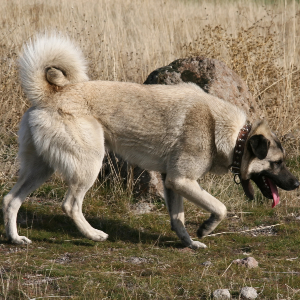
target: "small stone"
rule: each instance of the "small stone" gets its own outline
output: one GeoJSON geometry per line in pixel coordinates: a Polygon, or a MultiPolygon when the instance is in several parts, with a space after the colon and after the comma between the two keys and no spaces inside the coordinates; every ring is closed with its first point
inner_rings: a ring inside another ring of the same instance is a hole
{"type": "Polygon", "coordinates": [[[60,258],[55,259],[55,263],[63,264],[67,264],[71,263],[72,259],[71,260],[71,255],[67,252],[65,253],[59,257],[60,258]]]}
{"type": "Polygon", "coordinates": [[[212,265],[212,262],[210,261],[206,261],[201,264],[207,267],[212,265]]]}
{"type": "Polygon", "coordinates": [[[230,293],[228,289],[218,289],[213,292],[213,299],[221,300],[230,299],[231,297],[230,293]]]}
{"type": "Polygon", "coordinates": [[[255,289],[251,287],[243,287],[240,292],[241,299],[249,300],[256,299],[258,295],[256,289],[255,289]]]}
{"type": "Polygon", "coordinates": [[[138,202],[137,204],[133,206],[132,212],[135,214],[145,214],[149,213],[153,210],[154,206],[152,203],[142,202],[138,202]]]}
{"type": "Polygon", "coordinates": [[[152,259],[149,259],[140,257],[136,257],[132,256],[134,257],[130,257],[124,261],[128,262],[126,263],[137,264],[148,263],[152,262],[152,259]]]}
{"type": "Polygon", "coordinates": [[[238,259],[233,261],[234,264],[236,264],[250,268],[254,268],[258,267],[258,262],[252,257],[246,257],[248,258],[238,259]]]}

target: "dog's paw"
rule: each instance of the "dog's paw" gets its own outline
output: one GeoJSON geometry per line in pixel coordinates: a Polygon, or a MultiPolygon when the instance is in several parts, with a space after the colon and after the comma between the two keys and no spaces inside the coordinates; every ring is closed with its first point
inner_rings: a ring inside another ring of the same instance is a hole
{"type": "Polygon", "coordinates": [[[104,232],[100,230],[96,230],[96,228],[94,232],[93,230],[93,233],[90,238],[94,241],[103,241],[107,240],[108,236],[109,235],[104,232]]]}
{"type": "Polygon", "coordinates": [[[11,239],[11,242],[15,244],[28,244],[32,243],[32,241],[26,237],[24,236],[19,236],[13,239],[11,239]]]}
{"type": "Polygon", "coordinates": [[[191,245],[189,245],[190,248],[196,250],[202,248],[207,248],[207,246],[205,244],[198,241],[192,241],[191,245]]]}

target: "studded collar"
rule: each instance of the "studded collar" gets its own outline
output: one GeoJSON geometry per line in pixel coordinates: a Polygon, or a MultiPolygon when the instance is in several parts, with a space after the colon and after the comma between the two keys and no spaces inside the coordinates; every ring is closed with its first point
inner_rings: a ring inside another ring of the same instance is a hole
{"type": "Polygon", "coordinates": [[[236,142],[235,149],[234,147],[233,161],[231,167],[231,171],[234,175],[234,180],[237,184],[236,178],[237,174],[240,178],[241,173],[240,171],[242,159],[246,142],[246,141],[251,130],[252,126],[249,122],[243,126],[238,135],[236,142]]]}

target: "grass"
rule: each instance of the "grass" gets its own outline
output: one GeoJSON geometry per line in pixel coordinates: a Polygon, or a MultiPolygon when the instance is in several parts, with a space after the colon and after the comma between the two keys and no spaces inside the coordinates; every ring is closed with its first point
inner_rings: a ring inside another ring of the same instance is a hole
{"type": "MultiPolygon", "coordinates": [[[[102,215],[105,205],[99,201],[89,208],[90,203],[94,200],[87,196],[85,212],[87,219],[94,227],[104,229],[109,235],[108,241],[101,243],[93,242],[82,237],[72,222],[60,211],[60,201],[34,200],[29,199],[21,208],[18,218],[20,234],[28,235],[34,243],[27,246],[18,246],[7,244],[5,237],[1,235],[0,261],[2,286],[1,293],[3,299],[29,299],[41,297],[46,300],[53,296],[77,299],[210,299],[211,293],[218,288],[227,288],[237,300],[242,286],[253,286],[260,294],[259,299],[299,299],[300,269],[298,254],[300,241],[299,222],[296,218],[300,213],[299,208],[289,208],[286,214],[284,205],[273,211],[268,204],[257,205],[253,208],[245,202],[243,213],[239,211],[231,211],[226,219],[218,228],[217,232],[234,232],[213,237],[207,237],[203,240],[209,248],[197,251],[182,247],[174,233],[170,229],[168,217],[165,209],[143,215],[135,215],[130,211],[117,212],[107,207],[102,215]],[[234,259],[253,256],[259,263],[259,268],[251,269],[231,264],[234,259]],[[259,226],[273,225],[278,223],[282,224],[268,231],[260,230],[259,226]],[[259,228],[255,231],[239,233],[248,228],[259,228]],[[209,267],[202,264],[207,260],[213,262],[209,267]]],[[[207,215],[187,203],[187,228],[194,238],[197,226],[207,215]]]]}
{"type": "MultiPolygon", "coordinates": [[[[182,247],[175,234],[171,231],[167,212],[161,199],[149,199],[155,206],[151,213],[140,215],[133,214],[132,206],[140,199],[133,199],[131,187],[123,187],[120,178],[114,178],[111,185],[106,177],[96,183],[87,194],[84,204],[84,212],[91,225],[109,233],[109,240],[103,243],[96,243],[82,237],[71,220],[63,213],[60,207],[67,187],[59,176],[55,175],[29,197],[20,210],[18,220],[20,234],[28,236],[34,243],[25,247],[7,244],[1,213],[0,218],[0,299],[209,299],[216,288],[228,288],[234,299],[238,299],[240,289],[247,285],[257,289],[260,299],[300,299],[299,216],[300,216],[299,191],[288,192],[280,191],[281,205],[272,210],[270,202],[257,191],[255,201],[247,201],[240,187],[234,184],[231,176],[220,177],[209,175],[199,181],[202,186],[225,203],[229,211],[228,217],[216,230],[219,235],[204,238],[207,249],[196,251],[182,247]],[[252,256],[259,262],[259,268],[250,269],[231,264],[234,259],[252,256]],[[209,266],[202,265],[209,260],[213,263],[209,266]],[[264,227],[279,224],[269,229],[264,227]]],[[[150,72],[179,58],[195,55],[201,55],[222,60],[244,79],[263,113],[281,140],[287,152],[288,167],[300,178],[299,143],[299,87],[300,83],[299,20],[299,1],[185,1],[181,0],[127,1],[82,1],[50,0],[46,2],[38,0],[3,0],[0,7],[1,28],[0,33],[0,195],[4,196],[16,181],[19,166],[16,159],[18,125],[21,117],[29,105],[20,87],[16,59],[23,43],[37,32],[57,30],[69,35],[82,48],[89,63],[89,75],[91,79],[128,81],[143,83],[150,72]]],[[[208,217],[206,213],[189,203],[185,203],[187,229],[194,239],[199,224],[208,217]]]]}

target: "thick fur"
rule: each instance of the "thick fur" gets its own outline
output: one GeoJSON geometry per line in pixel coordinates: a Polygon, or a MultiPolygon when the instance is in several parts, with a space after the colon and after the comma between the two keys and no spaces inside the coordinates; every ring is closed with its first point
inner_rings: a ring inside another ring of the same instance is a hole
{"type": "Polygon", "coordinates": [[[194,248],[207,247],[202,243],[191,239],[184,226],[183,197],[210,212],[211,216],[200,228],[198,232],[199,236],[208,235],[226,215],[226,208],[221,202],[201,188],[196,180],[208,172],[222,174],[227,172],[232,162],[233,151],[239,131],[246,122],[246,115],[236,106],[205,93],[194,84],[184,84],[172,86],[156,85],[142,85],[131,83],[96,81],[89,81],[86,72],[86,63],[80,50],[64,37],[55,34],[48,36],[39,36],[25,46],[19,61],[22,86],[32,106],[24,115],[20,125],[19,136],[19,159],[21,164],[20,176],[17,183],[4,199],[3,208],[7,236],[13,243],[30,243],[29,238],[18,235],[16,224],[17,213],[26,196],[41,185],[54,171],[59,171],[70,186],[62,206],[64,211],[72,218],[81,232],[87,237],[96,241],[104,241],[108,235],[94,228],[87,222],[82,213],[82,204],[85,193],[93,184],[101,167],[106,148],[119,154],[126,160],[145,169],[158,171],[163,174],[165,189],[165,198],[173,228],[184,245],[194,248]]]}

